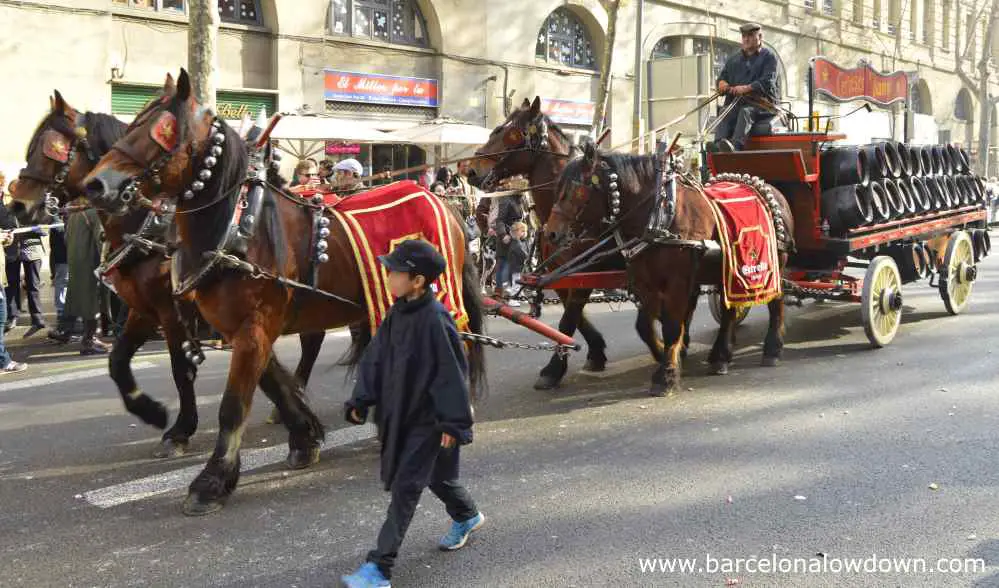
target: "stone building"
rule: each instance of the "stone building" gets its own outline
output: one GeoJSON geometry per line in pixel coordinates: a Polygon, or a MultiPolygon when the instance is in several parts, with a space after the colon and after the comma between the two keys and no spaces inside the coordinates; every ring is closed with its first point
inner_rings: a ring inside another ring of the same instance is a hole
{"type": "MultiPolygon", "coordinates": [[[[599,85],[599,67],[604,55],[607,14],[597,0],[220,0],[218,103],[221,113],[231,120],[258,110],[327,113],[344,123],[391,131],[442,115],[492,127],[525,97],[542,96],[546,110],[573,136],[588,134],[599,85]]],[[[808,59],[820,54],[849,67],[864,58],[881,70],[904,70],[912,75],[912,115],[880,109],[834,121],[855,142],[906,135],[918,142],[956,141],[974,147],[979,117],[978,96],[960,81],[958,65],[975,81],[985,28],[984,0],[707,0],[703,1],[629,0],[620,11],[606,124],[612,128],[611,145],[629,141],[635,128],[653,127],[710,91],[716,65],[737,48],[739,23],[750,19],[764,23],[766,43],[780,54],[783,97],[797,114],[806,114],[808,59]],[[640,61],[641,100],[636,101],[636,61],[640,61]]],[[[76,107],[130,116],[161,86],[165,74],[187,64],[186,0],[0,0],[0,70],[4,75],[4,132],[0,138],[0,168],[10,172],[20,167],[26,143],[56,88],[76,107]]],[[[388,145],[365,146],[329,145],[332,153],[363,150],[362,159],[376,168],[423,162],[424,153],[388,145]]],[[[816,101],[815,109],[824,114],[846,113],[856,105],[816,101]]],[[[686,134],[695,135],[703,118],[680,125],[686,134]]]]}

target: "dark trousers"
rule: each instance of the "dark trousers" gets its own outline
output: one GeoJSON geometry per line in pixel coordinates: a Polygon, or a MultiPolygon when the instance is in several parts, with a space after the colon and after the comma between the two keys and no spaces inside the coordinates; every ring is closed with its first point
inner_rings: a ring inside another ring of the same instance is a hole
{"type": "Polygon", "coordinates": [[[755,106],[749,105],[742,105],[733,108],[716,128],[715,133],[715,140],[727,139],[731,141],[737,150],[742,150],[753,124],[773,117],[773,114],[755,106]]]}
{"type": "Polygon", "coordinates": [[[478,509],[467,490],[459,482],[459,448],[445,449],[440,447],[441,434],[437,432],[420,433],[412,435],[401,455],[397,472],[391,487],[391,500],[386,519],[378,536],[376,549],[369,552],[367,560],[377,565],[386,578],[390,578],[392,569],[424,488],[428,488],[443,502],[448,513],[453,520],[461,522],[472,518],[478,514],[478,509]]]}
{"type": "Polygon", "coordinates": [[[45,325],[40,300],[40,273],[42,262],[38,260],[11,263],[7,263],[6,269],[8,281],[8,285],[6,290],[8,310],[7,321],[17,319],[22,308],[21,281],[23,267],[24,284],[28,302],[28,307],[33,325],[45,325]]]}

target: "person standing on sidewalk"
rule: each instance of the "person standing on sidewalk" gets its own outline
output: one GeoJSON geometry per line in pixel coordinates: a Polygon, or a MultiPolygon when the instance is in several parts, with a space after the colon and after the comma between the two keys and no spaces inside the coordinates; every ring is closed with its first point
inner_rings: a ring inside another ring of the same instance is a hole
{"type": "Polygon", "coordinates": [[[437,300],[430,286],[445,269],[445,260],[428,242],[410,239],[399,244],[389,255],[378,258],[387,270],[391,293],[397,299],[362,356],[353,396],[345,405],[346,420],[359,425],[366,421],[369,409],[375,406],[381,450],[381,479],[392,499],[375,547],[357,571],[340,579],[349,588],[384,588],[390,586],[391,571],[423,490],[428,487],[443,502],[452,521],[449,532],[439,540],[439,549],[451,552],[464,546],[470,534],[482,526],[485,519],[459,480],[459,446],[471,443],[473,418],[467,381],[468,368],[463,345],[451,314],[437,300]]]}
{"type": "MultiPolygon", "coordinates": [[[[7,294],[11,299],[9,303],[9,324],[15,324],[21,305],[21,281],[22,275],[31,321],[31,328],[23,335],[26,339],[46,327],[42,310],[40,293],[42,261],[45,255],[45,248],[42,241],[45,232],[39,229],[14,236],[17,247],[17,256],[14,263],[8,266],[8,279],[10,283],[7,294]],[[10,273],[11,266],[17,265],[21,266],[14,273],[10,273]]],[[[28,227],[32,225],[27,207],[23,202],[15,201],[10,207],[19,227],[28,227]]],[[[8,185],[8,191],[13,197],[16,181],[8,185]]]]}
{"type": "MultiPolygon", "coordinates": [[[[7,284],[6,282],[5,259],[4,247],[10,245],[14,240],[13,234],[0,230],[0,325],[6,324],[6,301],[4,297],[4,290],[7,284]]],[[[6,350],[4,343],[4,334],[2,329],[0,329],[0,375],[24,371],[28,366],[24,363],[14,361],[6,350]]]]}
{"type": "Polygon", "coordinates": [[[63,318],[69,275],[67,252],[64,227],[58,227],[50,230],[49,237],[49,260],[55,307],[57,319],[57,327],[63,324],[63,318]]]}
{"type": "Polygon", "coordinates": [[[71,213],[66,220],[66,237],[68,253],[69,277],[63,324],[59,328],[67,342],[71,327],[77,316],[82,318],[84,327],[80,355],[94,355],[108,353],[109,347],[99,339],[98,321],[100,313],[100,284],[94,272],[100,264],[102,229],[97,213],[93,208],[71,213]]]}

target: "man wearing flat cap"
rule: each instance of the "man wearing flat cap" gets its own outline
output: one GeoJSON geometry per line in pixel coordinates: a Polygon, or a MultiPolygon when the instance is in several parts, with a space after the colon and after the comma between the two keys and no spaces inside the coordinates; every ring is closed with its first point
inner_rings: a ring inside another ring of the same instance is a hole
{"type": "Polygon", "coordinates": [[[775,104],[779,96],[777,73],[777,58],[774,52],[763,46],[761,24],[747,23],[740,27],[742,38],[740,51],[728,59],[717,80],[717,91],[726,96],[725,107],[739,99],[739,103],[734,107],[716,128],[715,149],[724,151],[741,150],[754,123],[761,122],[773,117],[775,113],[761,107],[756,98],[775,104]]]}

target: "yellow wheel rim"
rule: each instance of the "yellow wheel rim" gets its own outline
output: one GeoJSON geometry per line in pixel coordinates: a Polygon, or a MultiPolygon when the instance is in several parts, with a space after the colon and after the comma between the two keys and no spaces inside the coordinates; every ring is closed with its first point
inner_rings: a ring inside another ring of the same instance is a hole
{"type": "Polygon", "coordinates": [[[896,273],[892,271],[890,266],[886,265],[880,269],[876,276],[871,298],[871,321],[880,336],[890,335],[896,330],[901,318],[901,311],[890,308],[889,299],[892,294],[896,294],[900,291],[901,283],[896,273]]]}

